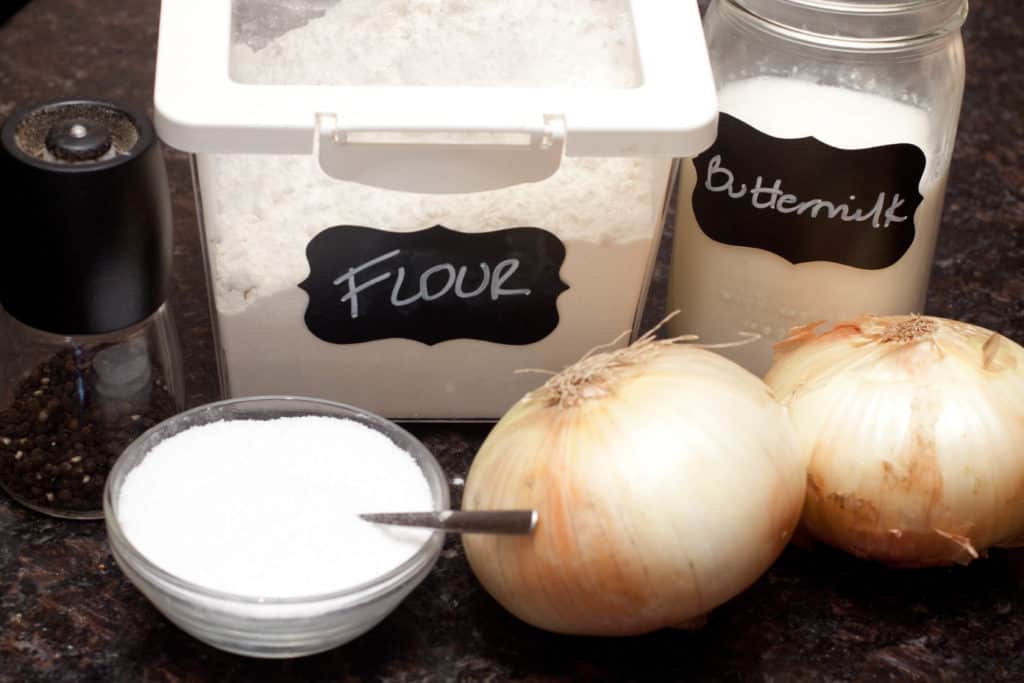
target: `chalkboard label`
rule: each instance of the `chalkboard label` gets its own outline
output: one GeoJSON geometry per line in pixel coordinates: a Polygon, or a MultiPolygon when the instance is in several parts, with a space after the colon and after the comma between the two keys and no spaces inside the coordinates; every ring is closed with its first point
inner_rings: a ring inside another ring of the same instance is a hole
{"type": "MultiPolygon", "coordinates": [[[[814,261],[829,261],[864,269],[881,269],[896,263],[912,245],[915,235],[914,214],[922,199],[919,188],[925,165],[924,152],[912,143],[851,150],[835,148],[814,138],[780,139],[765,134],[733,116],[721,114],[717,139],[713,146],[694,160],[698,178],[692,201],[697,222],[705,234],[721,243],[769,250],[795,264],[814,261]]],[[[886,125],[882,120],[872,125],[886,125]]]]}
{"type": "Polygon", "coordinates": [[[330,343],[347,344],[387,338],[405,338],[431,344],[462,337],[519,346],[537,342],[552,332],[558,324],[557,297],[569,287],[558,276],[566,254],[564,244],[548,231],[533,227],[519,227],[483,233],[461,233],[439,225],[418,232],[402,233],[349,225],[326,228],[311,240],[306,251],[311,275],[298,285],[310,295],[304,321],[311,333],[330,343]]]}

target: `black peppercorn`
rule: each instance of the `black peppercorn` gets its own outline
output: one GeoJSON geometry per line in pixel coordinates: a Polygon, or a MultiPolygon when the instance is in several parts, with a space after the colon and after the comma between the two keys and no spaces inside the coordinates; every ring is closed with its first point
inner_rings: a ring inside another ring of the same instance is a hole
{"type": "Polygon", "coordinates": [[[177,405],[158,367],[151,367],[144,383],[132,388],[133,394],[106,395],[91,361],[110,344],[87,349],[65,350],[31,370],[15,390],[7,406],[0,411],[0,483],[13,497],[30,506],[51,511],[82,514],[101,510],[103,486],[110,468],[127,445],[148,428],[177,412],[177,405]]]}

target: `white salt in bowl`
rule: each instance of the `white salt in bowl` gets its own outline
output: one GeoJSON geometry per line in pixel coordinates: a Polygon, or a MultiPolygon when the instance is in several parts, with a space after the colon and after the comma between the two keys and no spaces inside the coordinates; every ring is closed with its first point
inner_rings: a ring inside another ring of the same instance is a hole
{"type": "Polygon", "coordinates": [[[126,476],[143,461],[157,444],[191,427],[227,420],[256,420],[311,415],[354,420],[382,434],[411,455],[427,480],[435,510],[448,509],[450,502],[447,481],[437,461],[420,441],[397,425],[381,417],[353,407],[324,400],[281,396],[236,399],[205,405],[174,416],[144,433],[126,449],[109,474],[104,496],[104,513],[111,551],[125,575],[170,621],[195,637],[219,649],[248,656],[271,658],[297,657],[328,650],[355,639],[383,620],[430,573],[443,545],[443,532],[433,532],[406,562],[372,580],[337,592],[292,598],[257,598],[212,590],[175,576],[150,561],[127,539],[119,519],[119,498],[126,476]]]}

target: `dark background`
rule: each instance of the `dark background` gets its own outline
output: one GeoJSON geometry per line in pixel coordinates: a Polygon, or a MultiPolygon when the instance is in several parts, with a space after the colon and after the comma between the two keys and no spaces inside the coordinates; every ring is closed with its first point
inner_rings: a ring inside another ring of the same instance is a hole
{"type": "Polygon", "coordinates": [[[0,5],[0,22],[4,21],[20,10],[23,6],[27,4],[30,0],[6,0],[4,5],[0,5]]]}
{"type": "MultiPolygon", "coordinates": [[[[123,577],[109,555],[102,524],[57,521],[32,514],[0,496],[0,681],[252,681],[256,680],[505,681],[633,680],[792,681],[1024,681],[1024,561],[1019,553],[996,552],[968,567],[913,572],[887,570],[826,550],[789,550],[753,588],[713,613],[707,626],[695,633],[668,630],[644,637],[614,640],[561,637],[534,630],[509,616],[478,588],[456,540],[450,540],[433,574],[389,619],[358,641],[321,655],[288,662],[267,662],[228,655],[197,642],[164,620],[123,577]]],[[[966,30],[968,84],[927,312],[978,323],[1024,343],[1024,74],[1024,6],[1017,0],[975,0],[966,30]]],[[[0,119],[22,102],[60,96],[96,95],[150,108],[159,3],[155,0],[35,0],[0,27],[0,119]]],[[[184,154],[167,152],[174,203],[176,238],[173,304],[184,347],[190,404],[217,399],[210,326],[189,170],[184,154]]],[[[485,426],[421,426],[414,428],[452,477],[465,476],[472,455],[489,429],[485,426]]],[[[646,316],[649,325],[663,313],[669,231],[665,235],[646,316]]],[[[460,488],[453,486],[454,505],[459,503],[460,488]]]]}

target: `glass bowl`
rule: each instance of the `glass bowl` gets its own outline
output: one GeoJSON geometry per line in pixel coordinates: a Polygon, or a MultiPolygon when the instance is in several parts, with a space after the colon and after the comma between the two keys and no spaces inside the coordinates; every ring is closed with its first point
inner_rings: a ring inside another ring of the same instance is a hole
{"type": "Polygon", "coordinates": [[[384,619],[426,577],[436,561],[443,543],[443,532],[435,532],[406,562],[373,580],[354,587],[331,593],[293,598],[255,598],[205,588],[168,573],[142,555],[127,539],[118,520],[118,501],[125,478],[158,443],[190,427],[223,420],[256,419],[311,415],[353,419],[383,434],[411,455],[426,476],[436,510],[449,508],[449,492],[444,473],[433,456],[420,441],[393,422],[357,408],[325,400],[280,396],[242,398],[208,404],[177,415],[151,428],[128,446],[112,468],[104,493],[104,513],[111,551],[126,576],[169,620],[193,636],[219,649],[249,656],[275,658],[303,656],[334,648],[363,634],[384,619]]]}

